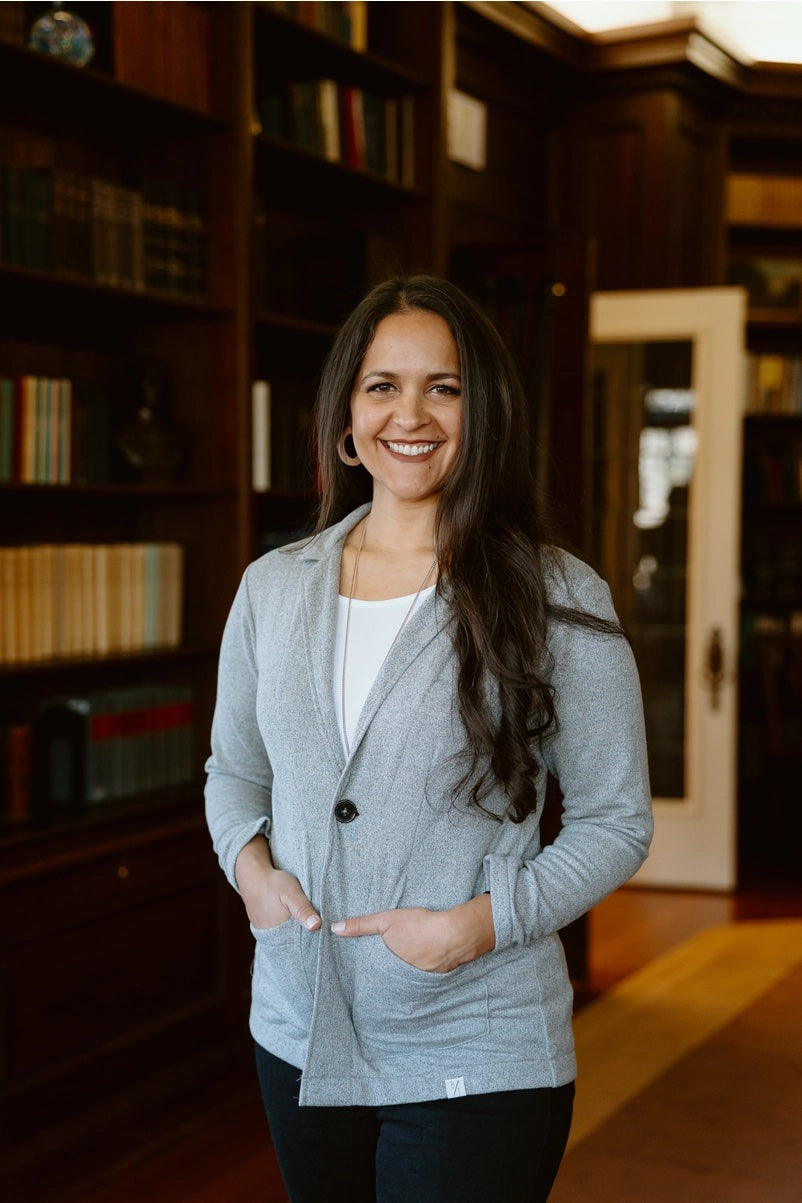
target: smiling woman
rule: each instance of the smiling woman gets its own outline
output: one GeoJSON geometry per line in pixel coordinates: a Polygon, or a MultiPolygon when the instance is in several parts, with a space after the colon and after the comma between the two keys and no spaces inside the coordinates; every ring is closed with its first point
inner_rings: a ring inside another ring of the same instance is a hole
{"type": "Polygon", "coordinates": [[[207,816],[221,865],[242,896],[255,940],[251,1017],[258,1072],[273,1142],[292,1203],[487,1203],[542,1203],[549,1195],[569,1130],[573,1096],[572,995],[558,931],[631,876],[645,856],[652,831],[638,676],[603,583],[586,565],[545,541],[532,478],[526,397],[506,349],[488,318],[457,287],[434,277],[391,279],[370,292],[341,327],[323,370],[315,415],[322,498],[315,537],[260,558],[246,570],[223,637],[207,791],[207,816]],[[557,778],[564,797],[564,827],[554,844],[542,849],[539,828],[548,774],[557,778]]]}

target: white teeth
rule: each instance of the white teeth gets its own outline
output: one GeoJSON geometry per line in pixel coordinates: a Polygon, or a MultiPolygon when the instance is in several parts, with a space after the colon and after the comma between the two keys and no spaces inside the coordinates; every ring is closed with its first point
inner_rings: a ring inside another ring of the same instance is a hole
{"type": "Polygon", "coordinates": [[[418,444],[396,443],[388,441],[386,445],[391,451],[411,457],[427,454],[434,450],[438,446],[437,442],[422,444],[418,444]]]}

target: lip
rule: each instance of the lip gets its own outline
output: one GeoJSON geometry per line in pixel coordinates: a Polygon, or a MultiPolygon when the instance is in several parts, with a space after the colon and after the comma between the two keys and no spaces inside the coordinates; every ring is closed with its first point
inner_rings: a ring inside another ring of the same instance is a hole
{"type": "Polygon", "coordinates": [[[415,463],[428,462],[443,445],[444,440],[387,440],[380,440],[383,447],[395,460],[406,463],[415,463]],[[407,447],[414,448],[421,447],[430,448],[425,451],[414,451],[406,452],[395,449],[401,447],[407,447]]]}

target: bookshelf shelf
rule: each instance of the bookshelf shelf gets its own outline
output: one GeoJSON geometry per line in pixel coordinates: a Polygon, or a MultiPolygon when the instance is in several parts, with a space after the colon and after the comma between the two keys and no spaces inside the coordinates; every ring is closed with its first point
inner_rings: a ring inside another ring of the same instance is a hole
{"type": "Polygon", "coordinates": [[[186,315],[205,316],[212,320],[228,319],[234,315],[232,307],[218,304],[205,298],[167,292],[154,289],[137,289],[116,285],[106,285],[60,272],[23,266],[0,261],[0,289],[13,289],[16,302],[24,305],[26,298],[20,292],[25,289],[32,299],[38,300],[47,292],[50,305],[63,304],[81,296],[88,305],[96,298],[95,304],[105,306],[110,302],[119,306],[121,310],[131,305],[145,307],[152,313],[156,307],[162,309],[166,318],[172,311],[179,319],[186,315]]]}
{"type": "Polygon", "coordinates": [[[102,655],[79,655],[24,662],[0,663],[0,680],[22,676],[52,679],[58,685],[54,692],[62,692],[63,682],[69,678],[85,677],[93,672],[105,672],[109,669],[134,673],[140,670],[164,670],[170,665],[189,664],[196,661],[215,660],[219,652],[219,642],[186,643],[176,647],[160,646],[132,651],[110,653],[102,655]]]}
{"type": "Polygon", "coordinates": [[[149,813],[158,818],[161,832],[175,838],[201,831],[205,823],[198,813],[198,799],[202,793],[202,780],[187,785],[169,788],[157,798],[144,795],[97,806],[72,819],[50,824],[45,828],[32,824],[23,824],[5,828],[0,846],[0,885],[39,875],[49,867],[77,866],[94,859],[100,850],[106,855],[144,846],[153,841],[153,830],[131,831],[131,817],[144,817],[149,813]],[[39,854],[35,864],[20,858],[20,853],[35,843],[39,854]],[[86,840],[89,833],[101,834],[102,843],[86,840]]]}
{"type": "Polygon", "coordinates": [[[748,309],[748,322],[750,326],[770,330],[774,328],[782,329],[802,327],[802,307],[788,310],[753,308],[748,309]]]}
{"type": "Polygon", "coordinates": [[[118,499],[122,503],[129,500],[137,504],[149,501],[157,502],[216,501],[232,500],[236,494],[234,487],[190,486],[163,484],[85,484],[81,483],[55,484],[12,482],[2,481],[0,485],[0,495],[19,493],[29,500],[39,499],[46,505],[57,497],[60,503],[75,499],[102,497],[109,499],[118,499]]]}
{"type": "Polygon", "coordinates": [[[255,320],[258,327],[267,335],[271,333],[282,336],[290,333],[315,336],[321,339],[330,340],[336,332],[336,325],[269,311],[258,311],[255,315],[255,320]]]}
{"type": "Polygon", "coordinates": [[[166,97],[155,95],[141,88],[116,79],[112,73],[89,66],[80,68],[68,62],[31,50],[26,46],[0,36],[0,78],[3,92],[22,86],[31,91],[30,114],[52,112],[52,97],[55,91],[59,98],[59,116],[62,121],[70,114],[77,115],[93,110],[94,124],[102,126],[117,121],[140,121],[157,117],[162,124],[162,133],[182,131],[210,132],[224,130],[231,126],[228,118],[166,97]]]}
{"type": "MultiPolygon", "coordinates": [[[[364,167],[353,166],[345,162],[327,160],[320,152],[306,148],[288,139],[273,135],[259,134],[254,136],[259,154],[266,160],[256,168],[267,169],[275,164],[275,160],[287,158],[294,161],[294,172],[288,184],[293,193],[303,190],[303,185],[317,181],[329,184],[333,181],[337,181],[344,194],[350,196],[354,187],[362,186],[366,193],[382,192],[390,196],[424,199],[429,195],[425,189],[387,178],[364,167]]],[[[271,189],[274,195],[280,195],[281,181],[275,181],[271,189]]]]}
{"type": "MultiPolygon", "coordinates": [[[[426,90],[431,84],[423,74],[392,56],[372,50],[369,45],[363,51],[351,46],[323,30],[301,22],[263,5],[258,5],[254,45],[258,54],[265,54],[266,61],[273,63],[289,60],[294,67],[302,61],[310,79],[316,76],[331,76],[376,89],[388,95],[403,90],[426,90]],[[279,43],[282,50],[274,51],[275,59],[270,58],[271,46],[279,43]]],[[[369,16],[368,39],[371,33],[369,16]]]]}

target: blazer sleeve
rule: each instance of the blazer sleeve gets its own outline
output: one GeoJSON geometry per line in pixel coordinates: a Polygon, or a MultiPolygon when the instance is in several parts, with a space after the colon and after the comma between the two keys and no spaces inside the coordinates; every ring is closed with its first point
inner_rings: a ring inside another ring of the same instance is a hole
{"type": "MultiPolygon", "coordinates": [[[[563,797],[563,826],[556,840],[528,861],[490,854],[485,861],[486,882],[491,894],[497,948],[525,943],[553,933],[580,916],[629,879],[646,858],[653,833],[653,819],[642,702],[639,678],[631,647],[623,635],[601,633],[562,622],[554,622],[550,640],[558,728],[543,741],[542,753],[546,767],[559,782],[563,797]]],[[[578,594],[583,609],[605,618],[616,619],[607,584],[591,573],[578,594]]]]}
{"type": "Polygon", "coordinates": [[[218,669],[217,694],[211,734],[211,753],[206,763],[205,811],[214,847],[225,875],[235,888],[234,866],[239,852],[257,834],[270,835],[272,770],[258,726],[256,705],[258,670],[255,622],[249,592],[249,575],[246,569],[228,616],[221,644],[218,669]]]}

